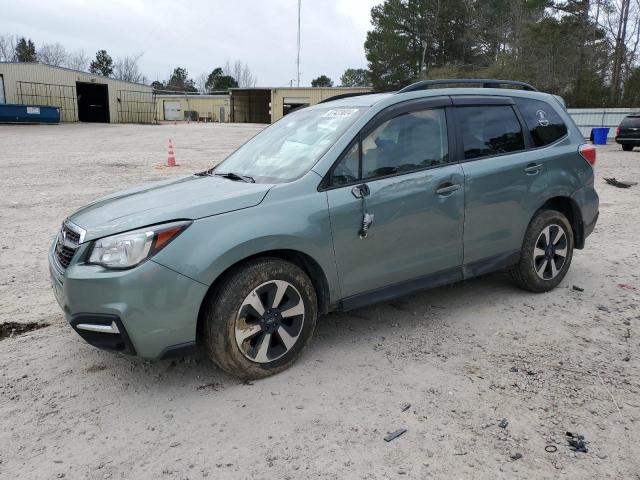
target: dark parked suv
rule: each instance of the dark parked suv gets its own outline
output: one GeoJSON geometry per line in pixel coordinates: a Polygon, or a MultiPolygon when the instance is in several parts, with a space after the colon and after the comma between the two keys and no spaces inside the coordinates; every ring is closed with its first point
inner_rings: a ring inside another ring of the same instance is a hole
{"type": "Polygon", "coordinates": [[[640,146],[640,114],[638,115],[629,115],[623,119],[616,131],[615,141],[619,144],[621,144],[624,151],[631,151],[636,146],[640,146]]]}

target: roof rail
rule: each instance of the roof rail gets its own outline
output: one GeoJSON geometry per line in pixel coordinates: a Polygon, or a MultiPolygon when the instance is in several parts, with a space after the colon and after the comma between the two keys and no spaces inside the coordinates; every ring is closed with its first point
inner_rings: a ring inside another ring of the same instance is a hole
{"type": "Polygon", "coordinates": [[[485,79],[438,79],[436,80],[426,80],[413,83],[401,89],[396,93],[403,93],[427,89],[428,88],[434,85],[461,84],[481,84],[483,88],[502,88],[503,85],[515,86],[522,87],[522,89],[530,91],[538,91],[536,88],[524,82],[509,80],[485,79]]]}

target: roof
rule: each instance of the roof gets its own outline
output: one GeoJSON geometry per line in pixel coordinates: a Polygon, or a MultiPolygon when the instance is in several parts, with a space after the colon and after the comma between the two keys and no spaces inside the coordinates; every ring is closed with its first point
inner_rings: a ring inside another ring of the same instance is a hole
{"type": "Polygon", "coordinates": [[[352,96],[335,100],[327,99],[322,103],[313,106],[310,108],[325,108],[334,106],[347,107],[370,107],[383,101],[387,106],[398,102],[428,97],[469,95],[478,96],[499,96],[524,97],[548,100],[549,97],[553,98],[554,96],[543,92],[523,90],[499,88],[481,88],[459,87],[457,88],[437,88],[411,91],[403,93],[398,92],[374,94],[365,94],[352,96]]]}
{"type": "Polygon", "coordinates": [[[20,66],[35,66],[43,68],[47,68],[66,71],[71,72],[92,76],[97,78],[136,85],[149,88],[153,88],[151,86],[140,83],[117,79],[112,77],[104,77],[104,76],[84,71],[72,69],[64,67],[56,66],[35,62],[9,62],[1,61],[0,66],[4,64],[20,66]]]}

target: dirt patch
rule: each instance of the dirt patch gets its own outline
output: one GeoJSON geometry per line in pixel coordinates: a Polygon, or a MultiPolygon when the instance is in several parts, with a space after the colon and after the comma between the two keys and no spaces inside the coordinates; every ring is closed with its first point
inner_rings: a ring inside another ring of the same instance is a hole
{"type": "Polygon", "coordinates": [[[17,336],[27,333],[31,331],[43,328],[50,325],[47,323],[39,323],[35,322],[25,323],[9,322],[0,323],[0,340],[17,336]]]}

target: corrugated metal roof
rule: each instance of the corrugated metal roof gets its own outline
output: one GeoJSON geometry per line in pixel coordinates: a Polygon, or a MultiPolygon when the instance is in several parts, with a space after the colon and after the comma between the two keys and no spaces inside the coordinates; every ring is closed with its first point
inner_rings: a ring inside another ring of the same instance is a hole
{"type": "Polygon", "coordinates": [[[114,81],[135,85],[146,87],[150,87],[149,85],[117,79],[112,77],[106,77],[88,72],[62,67],[49,65],[36,62],[9,62],[1,61],[0,65],[7,64],[7,65],[24,66],[36,66],[46,68],[60,70],[88,75],[96,78],[97,79],[108,79],[114,81]]]}

